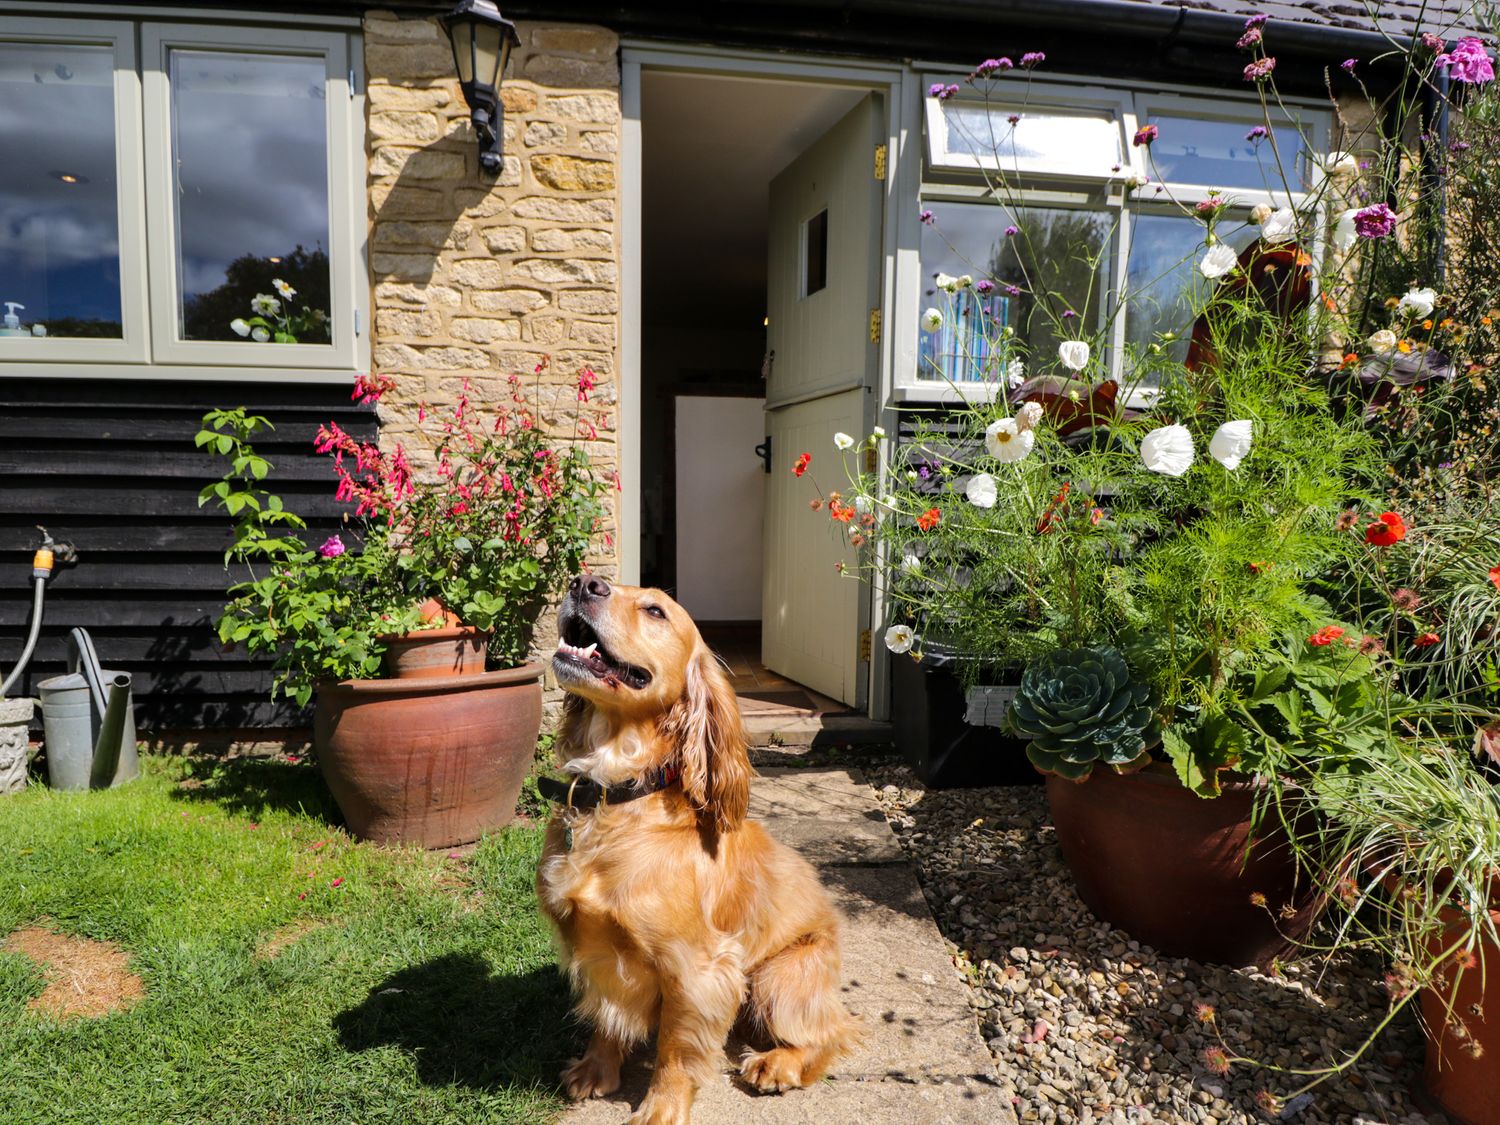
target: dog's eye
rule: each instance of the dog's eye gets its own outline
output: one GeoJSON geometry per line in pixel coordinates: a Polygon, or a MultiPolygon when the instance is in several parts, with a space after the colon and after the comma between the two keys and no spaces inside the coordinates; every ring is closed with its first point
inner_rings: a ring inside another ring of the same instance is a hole
{"type": "Polygon", "coordinates": [[[650,615],[660,619],[665,620],[667,615],[663,609],[656,605],[648,605],[643,607],[645,612],[650,615]]]}

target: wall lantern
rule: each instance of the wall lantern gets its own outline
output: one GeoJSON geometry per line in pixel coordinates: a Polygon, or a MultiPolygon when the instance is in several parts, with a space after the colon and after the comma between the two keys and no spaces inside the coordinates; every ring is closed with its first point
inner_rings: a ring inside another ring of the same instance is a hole
{"type": "Polygon", "coordinates": [[[509,55],[519,41],[514,25],[503,17],[494,0],[459,0],[457,6],[442,18],[450,38],[462,92],[471,112],[471,121],[479,142],[479,163],[484,172],[496,176],[502,168],[503,108],[499,99],[499,87],[509,55]]]}

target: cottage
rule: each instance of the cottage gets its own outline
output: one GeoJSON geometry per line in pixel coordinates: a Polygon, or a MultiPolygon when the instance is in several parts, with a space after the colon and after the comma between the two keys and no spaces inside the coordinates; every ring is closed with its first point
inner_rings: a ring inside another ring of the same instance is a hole
{"type": "MultiPolygon", "coordinates": [[[[388,444],[412,441],[418,411],[469,394],[482,407],[512,374],[539,374],[545,420],[619,474],[609,549],[595,561],[602,573],[669,587],[722,644],[743,648],[789,682],[879,719],[891,710],[880,593],[837,572],[845,550],[790,465],[804,451],[825,490],[843,479],[833,434],[899,433],[898,406],[941,406],[1004,383],[957,385],[943,376],[964,335],[920,332],[934,277],[978,260],[1021,274],[1032,266],[1002,235],[1015,218],[1047,231],[1044,254],[1073,259],[1096,299],[1076,314],[1111,327],[1117,376],[1128,344],[1180,324],[1196,227],[1166,204],[1228,191],[1237,210],[1289,202],[1263,175],[1254,131],[1264,113],[1235,44],[1252,12],[1267,11],[1284,103],[1271,116],[1278,157],[1301,180],[1363,127],[1342,62],[1357,58],[1367,83],[1396,80],[1373,61],[1414,28],[1419,5],[1145,3],[1122,0],[671,4],[504,4],[521,36],[504,76],[498,162],[476,137],[441,17],[448,5],[417,0],[324,0],[253,5],[0,1],[0,298],[9,313],[0,332],[0,669],[18,660],[31,610],[30,557],[40,525],[79,554],[49,587],[41,646],[22,689],[63,668],[67,629],[90,628],[107,663],[135,673],[141,727],[159,736],[297,726],[296,711],[267,701],[268,669],[218,645],[210,625],[223,599],[225,521],[197,497],[215,473],[191,440],[205,409],[242,404],[276,422],[268,453],[279,490],[330,531],[341,517],[311,435],[325,419],[388,444]],[[980,173],[994,155],[971,140],[1011,114],[1021,119],[1001,155],[1025,185],[1015,214],[985,191],[980,173]],[[994,98],[928,96],[963,80],[985,56],[997,60],[994,98]],[[354,375],[372,371],[395,380],[376,413],[350,400],[354,375]],[[1122,284],[1150,295],[1116,318],[1107,295],[1122,284]],[[1151,170],[1133,136],[1150,122],[1162,130],[1151,170]],[[576,374],[586,367],[598,376],[577,428],[576,374]]],[[[1462,24],[1464,5],[1425,6],[1428,28],[1462,24]]]]}

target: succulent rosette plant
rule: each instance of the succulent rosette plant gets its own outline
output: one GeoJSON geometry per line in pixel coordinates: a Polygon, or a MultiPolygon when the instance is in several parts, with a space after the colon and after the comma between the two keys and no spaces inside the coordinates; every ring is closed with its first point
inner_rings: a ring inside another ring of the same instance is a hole
{"type": "Polygon", "coordinates": [[[1126,774],[1150,762],[1150,747],[1159,732],[1147,685],[1134,682],[1122,653],[1110,646],[1096,646],[1051,652],[1032,662],[1026,669],[1010,713],[1011,726],[1020,734],[1031,737],[1026,752],[1035,768],[1079,783],[1087,779],[1097,763],[1126,774]]]}

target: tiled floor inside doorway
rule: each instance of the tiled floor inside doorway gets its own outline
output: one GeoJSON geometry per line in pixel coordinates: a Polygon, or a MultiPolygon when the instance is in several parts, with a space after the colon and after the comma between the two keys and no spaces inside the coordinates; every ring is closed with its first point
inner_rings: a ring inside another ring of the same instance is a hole
{"type": "Polygon", "coordinates": [[[849,715],[855,713],[846,705],[792,681],[765,667],[761,660],[761,632],[759,622],[706,624],[701,629],[704,639],[725,664],[740,701],[741,712],[747,719],[768,717],[807,718],[829,715],[849,715]]]}

